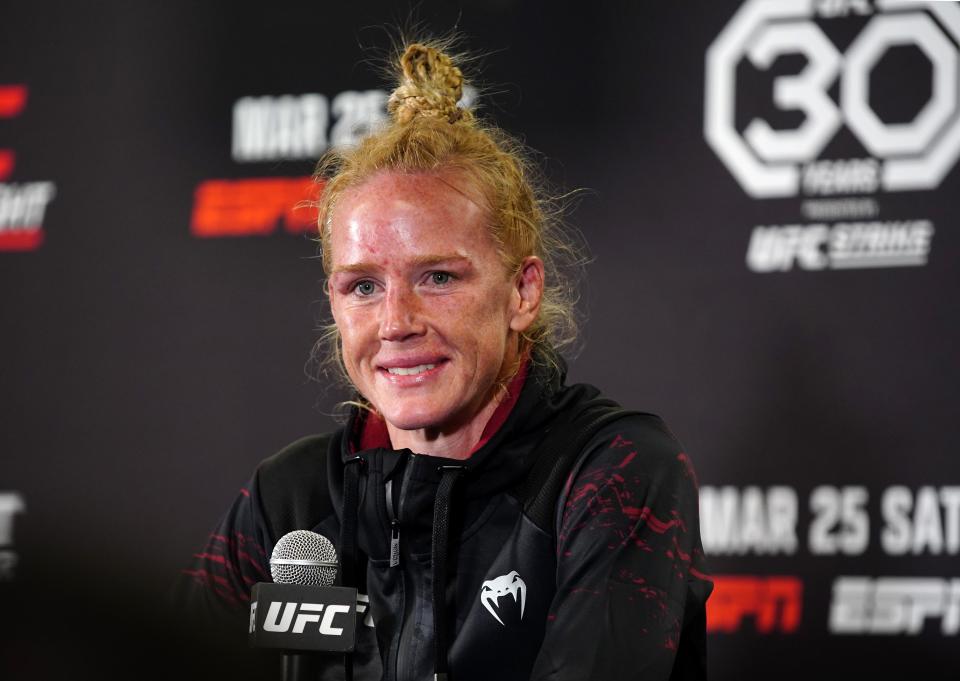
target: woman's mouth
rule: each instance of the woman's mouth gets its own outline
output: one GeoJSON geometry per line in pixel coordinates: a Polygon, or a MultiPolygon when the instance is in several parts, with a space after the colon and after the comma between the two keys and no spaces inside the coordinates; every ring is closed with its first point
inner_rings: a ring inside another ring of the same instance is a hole
{"type": "Polygon", "coordinates": [[[422,364],[412,367],[393,367],[387,368],[388,373],[394,375],[407,376],[420,374],[435,368],[437,364],[422,364]]]}
{"type": "Polygon", "coordinates": [[[380,365],[379,369],[384,377],[396,386],[407,385],[412,386],[422,384],[441,372],[448,361],[445,357],[432,357],[410,358],[406,360],[395,360],[380,365]]]}

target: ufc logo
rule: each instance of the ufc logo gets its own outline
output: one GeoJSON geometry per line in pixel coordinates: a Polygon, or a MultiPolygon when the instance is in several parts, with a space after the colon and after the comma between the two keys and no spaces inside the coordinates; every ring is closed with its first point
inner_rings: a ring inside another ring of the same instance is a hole
{"type": "MultiPolygon", "coordinates": [[[[344,628],[332,626],[337,615],[350,612],[351,607],[344,605],[329,605],[309,603],[281,602],[274,601],[270,603],[263,625],[264,631],[278,633],[282,633],[290,631],[297,634],[304,633],[307,624],[319,622],[319,632],[324,635],[335,636],[342,636],[344,628]]],[[[251,607],[251,626],[254,626],[256,614],[256,602],[251,607]]]]}
{"type": "Polygon", "coordinates": [[[813,20],[814,15],[828,18],[850,14],[870,14],[875,10],[861,0],[747,0],[706,52],[705,138],[748,195],[759,198],[796,196],[802,184],[809,193],[857,193],[864,189],[893,191],[935,189],[953,167],[960,152],[960,109],[958,105],[958,72],[960,68],[960,8],[955,3],[908,0],[875,0],[877,11],[842,55],[813,20]],[[890,49],[897,46],[911,46],[920,50],[932,66],[932,93],[911,122],[885,123],[870,105],[871,73],[890,49]],[[788,54],[803,54],[807,63],[800,73],[775,77],[772,102],[781,110],[800,110],[805,120],[795,129],[776,130],[761,118],[752,118],[741,133],[736,127],[737,65],[745,58],[758,70],[768,70],[779,57],[788,54]],[[844,124],[871,155],[882,161],[875,175],[868,163],[848,163],[840,169],[813,163],[844,124]],[[828,171],[849,175],[829,184],[824,192],[817,192],[819,177],[828,171]],[[839,103],[827,93],[839,78],[839,103]]]}

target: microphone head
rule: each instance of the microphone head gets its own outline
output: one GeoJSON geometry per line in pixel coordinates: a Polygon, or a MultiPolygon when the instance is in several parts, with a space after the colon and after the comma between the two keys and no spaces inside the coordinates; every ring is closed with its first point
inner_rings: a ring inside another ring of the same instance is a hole
{"type": "Polygon", "coordinates": [[[298,530],[286,534],[279,540],[274,548],[270,561],[271,575],[274,582],[278,584],[294,584],[325,587],[333,585],[337,572],[337,552],[328,538],[310,531],[298,530]]]}

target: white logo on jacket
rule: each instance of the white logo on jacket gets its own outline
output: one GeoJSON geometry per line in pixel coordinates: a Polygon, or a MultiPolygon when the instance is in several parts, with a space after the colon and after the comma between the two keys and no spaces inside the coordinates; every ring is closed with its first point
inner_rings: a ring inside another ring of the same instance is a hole
{"type": "Polygon", "coordinates": [[[524,613],[527,590],[525,583],[515,570],[507,574],[484,582],[480,594],[481,602],[490,614],[503,626],[504,623],[494,608],[499,609],[499,597],[510,594],[516,603],[519,595],[521,621],[524,613]]]}

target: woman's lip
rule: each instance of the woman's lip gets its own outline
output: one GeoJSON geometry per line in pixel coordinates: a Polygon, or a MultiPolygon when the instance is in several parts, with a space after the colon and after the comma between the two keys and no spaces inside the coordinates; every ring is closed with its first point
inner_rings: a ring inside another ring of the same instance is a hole
{"type": "Polygon", "coordinates": [[[446,357],[438,356],[417,356],[380,362],[377,366],[378,369],[388,371],[391,369],[408,369],[426,365],[439,365],[447,361],[446,357]]]}
{"type": "Polygon", "coordinates": [[[430,379],[442,371],[447,362],[446,360],[435,360],[432,362],[426,362],[405,366],[391,365],[389,368],[383,365],[378,368],[378,372],[387,380],[396,385],[418,385],[430,379]],[[417,370],[413,373],[409,373],[411,370],[417,370]],[[400,369],[405,373],[398,373],[400,369]],[[389,370],[393,368],[396,372],[389,370]]]}

